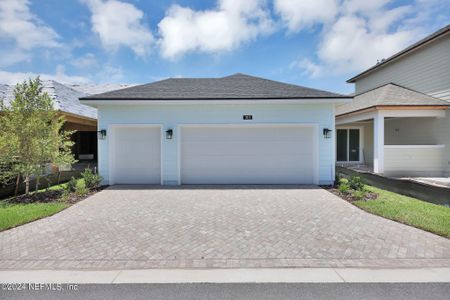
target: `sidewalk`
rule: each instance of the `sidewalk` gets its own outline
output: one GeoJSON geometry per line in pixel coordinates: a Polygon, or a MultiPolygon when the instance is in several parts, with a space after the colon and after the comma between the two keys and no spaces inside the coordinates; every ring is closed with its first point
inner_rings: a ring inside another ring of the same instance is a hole
{"type": "Polygon", "coordinates": [[[298,283],[320,283],[359,283],[430,282],[450,282],[450,268],[389,269],[340,268],[325,268],[269,269],[260,269],[168,269],[126,270],[95,271],[63,270],[0,271],[0,283],[71,283],[82,284],[111,283],[115,284],[124,283],[298,283]]]}

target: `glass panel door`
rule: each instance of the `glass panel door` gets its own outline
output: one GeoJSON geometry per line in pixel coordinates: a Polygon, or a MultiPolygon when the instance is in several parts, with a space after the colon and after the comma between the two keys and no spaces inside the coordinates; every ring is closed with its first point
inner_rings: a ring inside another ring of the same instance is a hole
{"type": "Polygon", "coordinates": [[[337,134],[336,138],[337,138],[336,144],[337,148],[337,162],[356,162],[360,161],[360,129],[337,129],[337,134]]]}
{"type": "Polygon", "coordinates": [[[359,147],[360,143],[360,134],[359,129],[349,129],[349,161],[359,161],[360,151],[359,147]]]}
{"type": "Polygon", "coordinates": [[[348,132],[347,129],[337,129],[337,161],[347,161],[348,147],[347,149],[348,144],[347,139],[348,132]]]}

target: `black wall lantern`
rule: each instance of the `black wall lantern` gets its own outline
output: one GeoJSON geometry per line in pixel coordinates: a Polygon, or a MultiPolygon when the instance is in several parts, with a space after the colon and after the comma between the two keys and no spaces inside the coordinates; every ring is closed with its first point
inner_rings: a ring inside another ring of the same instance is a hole
{"type": "Polygon", "coordinates": [[[173,134],[173,130],[171,129],[169,129],[165,131],[166,135],[166,139],[170,140],[171,138],[172,140],[173,134]]]}
{"type": "Polygon", "coordinates": [[[325,128],[323,130],[323,134],[324,138],[328,139],[331,138],[332,134],[331,136],[332,131],[331,129],[325,128]]]}
{"type": "Polygon", "coordinates": [[[98,134],[98,139],[101,139],[102,140],[106,138],[107,131],[104,129],[101,130],[97,132],[98,134]]]}

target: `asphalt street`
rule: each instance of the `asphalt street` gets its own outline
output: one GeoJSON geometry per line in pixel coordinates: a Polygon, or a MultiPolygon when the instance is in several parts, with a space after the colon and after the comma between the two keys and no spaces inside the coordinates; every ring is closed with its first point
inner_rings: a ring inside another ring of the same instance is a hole
{"type": "Polygon", "coordinates": [[[53,286],[51,291],[44,287],[38,291],[34,290],[8,291],[5,286],[0,292],[0,299],[44,299],[48,300],[57,299],[180,299],[188,300],[193,299],[311,299],[319,300],[324,299],[393,299],[397,300],[430,299],[436,300],[443,299],[448,300],[450,293],[450,283],[287,283],[223,284],[204,283],[206,284],[89,284],[73,286],[69,291],[68,286],[63,285],[61,290],[53,286]]]}

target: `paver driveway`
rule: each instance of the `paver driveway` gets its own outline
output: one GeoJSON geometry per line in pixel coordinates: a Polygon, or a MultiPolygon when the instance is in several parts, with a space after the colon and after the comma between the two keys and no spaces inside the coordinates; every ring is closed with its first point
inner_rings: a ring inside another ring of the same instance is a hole
{"type": "Polygon", "coordinates": [[[51,217],[0,233],[0,269],[105,269],[227,267],[271,267],[306,266],[311,267],[360,266],[371,267],[450,266],[450,240],[366,213],[326,191],[316,187],[255,187],[165,188],[111,187],[51,217]]]}

